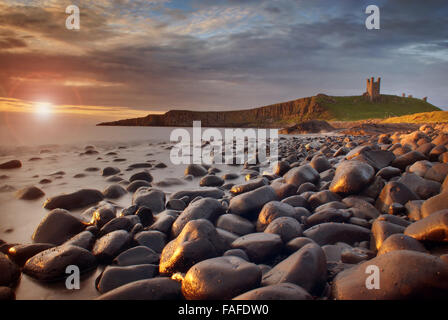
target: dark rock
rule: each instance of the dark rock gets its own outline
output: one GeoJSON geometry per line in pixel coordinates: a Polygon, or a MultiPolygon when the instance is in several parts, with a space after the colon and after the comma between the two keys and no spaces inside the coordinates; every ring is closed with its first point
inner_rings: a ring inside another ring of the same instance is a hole
{"type": "Polygon", "coordinates": [[[210,198],[219,199],[223,197],[225,193],[224,192],[224,191],[218,188],[208,188],[204,187],[196,190],[183,190],[173,193],[170,197],[170,199],[180,199],[187,196],[190,200],[185,203],[188,205],[190,201],[197,197],[210,198]]]}
{"type": "Polygon", "coordinates": [[[127,191],[132,193],[136,192],[139,188],[144,187],[151,187],[151,185],[149,182],[142,180],[136,180],[129,184],[126,189],[127,191]]]}
{"type": "Polygon", "coordinates": [[[103,200],[104,198],[103,194],[100,191],[91,189],[83,189],[73,193],[56,196],[48,199],[44,204],[44,208],[51,210],[59,208],[60,209],[73,210],[83,208],[97,203],[103,200]]]}
{"type": "Polygon", "coordinates": [[[11,288],[3,286],[0,286],[0,301],[8,301],[15,300],[16,298],[14,291],[11,288]]]}
{"type": "Polygon", "coordinates": [[[228,231],[240,236],[251,233],[255,232],[255,226],[248,220],[244,218],[237,215],[231,214],[225,214],[220,216],[216,224],[217,227],[228,231]]]}
{"type": "Polygon", "coordinates": [[[220,177],[213,175],[207,175],[202,178],[199,183],[201,187],[213,187],[220,186],[224,184],[224,179],[223,179],[220,177]]]}
{"type": "Polygon", "coordinates": [[[238,257],[232,256],[227,256],[206,260],[198,263],[191,268],[187,273],[182,283],[182,291],[185,298],[189,300],[203,299],[214,300],[230,299],[244,292],[258,287],[261,280],[261,271],[257,265],[248,262],[238,257]]]}
{"type": "Polygon", "coordinates": [[[157,220],[152,225],[148,227],[149,230],[153,230],[162,232],[166,234],[170,234],[172,225],[176,219],[177,216],[175,217],[172,216],[167,214],[163,214],[163,212],[157,216],[157,220]]]}
{"type": "Polygon", "coordinates": [[[95,242],[95,235],[90,231],[86,230],[86,231],[81,232],[65,242],[64,245],[72,245],[76,246],[89,250],[92,248],[95,242]]]}
{"type": "Polygon", "coordinates": [[[103,192],[104,197],[110,199],[117,199],[125,195],[127,192],[122,186],[118,185],[114,184],[116,185],[112,185],[106,188],[103,192]]]}
{"type": "Polygon", "coordinates": [[[204,198],[199,200],[192,202],[178,217],[175,221],[172,226],[172,234],[175,238],[178,234],[179,235],[185,225],[190,221],[198,219],[206,219],[212,222],[215,222],[219,216],[225,213],[225,210],[221,203],[215,199],[209,198],[204,198]]]}
{"type": "Polygon", "coordinates": [[[264,186],[255,190],[241,194],[235,197],[230,200],[229,211],[234,214],[246,217],[250,217],[256,214],[258,214],[265,204],[269,202],[277,199],[276,193],[272,187],[268,186],[264,186]]]}
{"type": "Polygon", "coordinates": [[[7,287],[12,286],[16,284],[20,276],[20,270],[18,266],[10,260],[7,256],[2,253],[0,253],[0,286],[5,286],[7,287]]]}
{"type": "Polygon", "coordinates": [[[281,283],[269,286],[255,289],[240,295],[234,298],[233,300],[260,300],[267,301],[271,300],[275,301],[282,300],[312,300],[312,296],[305,290],[301,287],[291,283],[281,283]]]}
{"type": "Polygon", "coordinates": [[[93,255],[101,262],[109,263],[117,256],[122,252],[128,248],[130,243],[131,238],[129,233],[124,230],[118,230],[109,233],[100,238],[96,241],[92,250],[93,255]]]}
{"type": "Polygon", "coordinates": [[[83,272],[90,270],[96,267],[96,259],[89,251],[80,247],[71,245],[64,245],[48,249],[41,252],[27,260],[22,271],[26,274],[40,281],[54,281],[63,279],[67,276],[66,271],[67,266],[71,265],[75,265],[83,272]]]}
{"type": "Polygon", "coordinates": [[[231,249],[224,252],[223,256],[235,256],[247,261],[249,261],[249,257],[247,255],[244,250],[240,249],[231,249]]]}
{"type": "Polygon", "coordinates": [[[255,263],[260,263],[265,261],[273,257],[278,254],[283,247],[283,243],[280,236],[275,234],[263,233],[252,233],[243,236],[235,240],[232,244],[232,248],[243,249],[247,254],[250,260],[255,263]]]}
{"type": "Polygon", "coordinates": [[[33,241],[39,243],[48,243],[52,244],[59,245],[85,229],[86,225],[82,223],[79,219],[71,215],[68,211],[61,209],[55,209],[47,214],[36,229],[32,237],[33,241]]]}
{"type": "Polygon", "coordinates": [[[13,160],[0,164],[0,169],[15,169],[20,168],[22,167],[22,163],[18,160],[13,160]]]}
{"type": "Polygon", "coordinates": [[[113,264],[120,266],[146,265],[158,264],[160,259],[160,255],[150,248],[146,246],[136,246],[125,251],[120,254],[113,260],[113,264]]]}
{"type": "Polygon", "coordinates": [[[196,164],[192,164],[188,165],[184,172],[185,176],[187,175],[191,175],[195,177],[201,177],[206,175],[207,173],[207,168],[206,170],[203,166],[196,164]]]}
{"type": "Polygon", "coordinates": [[[289,197],[282,200],[281,202],[284,203],[291,205],[293,207],[300,207],[309,208],[308,201],[303,198],[303,197],[299,195],[295,195],[290,197],[289,197]]]}
{"type": "Polygon", "coordinates": [[[119,230],[124,230],[129,232],[132,228],[134,225],[130,219],[128,219],[129,215],[124,217],[118,217],[111,220],[104,225],[100,230],[98,236],[101,237],[111,232],[119,230]]]}
{"type": "Polygon", "coordinates": [[[413,223],[406,228],[404,233],[420,241],[447,242],[448,242],[448,208],[434,213],[418,221],[413,223]]]}
{"type": "Polygon", "coordinates": [[[401,183],[405,185],[422,199],[427,199],[440,193],[441,186],[442,185],[438,182],[426,179],[423,178],[415,174],[411,173],[404,173],[401,177],[397,182],[401,183]]]}
{"type": "Polygon", "coordinates": [[[30,186],[32,187],[27,187],[19,190],[16,192],[16,196],[18,199],[25,200],[33,200],[38,199],[44,196],[45,194],[42,190],[34,186],[30,186]]]}
{"type": "Polygon", "coordinates": [[[444,179],[447,177],[448,173],[448,164],[446,163],[437,163],[427,170],[424,177],[426,179],[432,180],[441,183],[443,183],[444,179]]]}
{"type": "Polygon", "coordinates": [[[322,223],[304,231],[304,235],[314,241],[319,245],[332,244],[339,242],[344,242],[350,244],[363,241],[368,241],[370,237],[370,230],[359,226],[349,224],[337,223],[322,223]]]}
{"type": "Polygon", "coordinates": [[[372,233],[372,238],[371,245],[372,249],[380,250],[381,247],[386,239],[390,236],[394,234],[399,234],[404,233],[405,227],[389,222],[378,219],[376,219],[372,225],[371,231],[372,233]]]}
{"type": "Polygon", "coordinates": [[[251,191],[264,186],[268,184],[267,179],[263,177],[264,178],[260,178],[252,180],[243,184],[235,185],[231,187],[230,192],[234,195],[238,195],[247,192],[251,191]]]}
{"type": "Polygon", "coordinates": [[[118,168],[114,167],[105,167],[102,172],[102,176],[106,177],[107,176],[112,176],[117,174],[121,172],[122,171],[118,168]]]}
{"type": "Polygon", "coordinates": [[[359,192],[363,189],[370,183],[374,176],[375,172],[373,168],[368,164],[362,162],[356,161],[345,161],[340,163],[336,170],[335,176],[330,186],[330,191],[335,193],[347,195],[351,194],[355,194],[359,192]]]}
{"type": "Polygon", "coordinates": [[[314,209],[320,206],[320,205],[335,201],[341,201],[341,197],[339,195],[328,190],[322,190],[324,191],[317,192],[309,197],[308,202],[311,208],[314,209]]]}
{"type": "Polygon", "coordinates": [[[419,200],[418,194],[416,194],[405,185],[399,182],[389,182],[383,189],[377,200],[375,204],[376,208],[383,213],[389,213],[389,207],[394,203],[398,203],[403,205],[412,200],[419,200]]]}
{"type": "Polygon", "coordinates": [[[177,300],[181,298],[181,284],[178,282],[169,278],[153,278],[143,280],[135,281],[119,287],[104,294],[97,298],[99,300],[177,300]]]}
{"type": "Polygon", "coordinates": [[[325,254],[319,246],[315,244],[308,244],[278,264],[263,276],[262,282],[263,286],[279,284],[280,283],[292,283],[298,285],[307,291],[313,294],[319,295],[324,287],[326,282],[327,268],[325,254]]]}
{"type": "Polygon", "coordinates": [[[309,238],[303,237],[298,237],[289,241],[286,245],[285,249],[290,253],[296,252],[297,251],[307,244],[311,243],[315,243],[314,241],[309,238]]]}
{"type": "Polygon", "coordinates": [[[271,201],[264,205],[258,217],[257,224],[257,231],[264,231],[269,224],[275,219],[281,217],[290,217],[294,218],[298,220],[301,218],[297,216],[295,208],[285,203],[280,202],[276,201],[271,201]]]}
{"type": "Polygon", "coordinates": [[[378,171],[379,172],[375,175],[381,177],[384,179],[388,180],[393,177],[398,176],[401,174],[401,170],[397,168],[388,166],[389,167],[385,167],[378,171]]]}
{"type": "Polygon", "coordinates": [[[285,182],[289,184],[292,184],[298,187],[304,183],[305,183],[309,182],[314,184],[318,182],[320,178],[319,174],[314,168],[309,165],[304,165],[302,166],[293,168],[288,171],[284,176],[285,182]]]}
{"type": "Polygon", "coordinates": [[[448,271],[447,264],[437,257],[420,252],[404,250],[397,250],[379,256],[347,270],[343,271],[337,275],[333,282],[332,291],[332,296],[338,300],[391,300],[414,299],[427,299],[444,298],[448,293],[448,271]],[[367,288],[366,283],[366,271],[369,265],[377,266],[380,271],[380,290],[372,290],[367,288]]]}
{"type": "Polygon", "coordinates": [[[44,243],[33,243],[35,244],[16,245],[8,249],[8,254],[9,258],[16,264],[21,267],[23,266],[28,259],[41,252],[51,248],[55,245],[44,243]]]}
{"type": "Polygon", "coordinates": [[[264,231],[266,233],[270,233],[279,235],[284,243],[286,243],[295,238],[302,236],[302,232],[303,232],[301,224],[295,219],[290,217],[280,217],[273,220],[267,227],[264,231]]]}
{"type": "Polygon", "coordinates": [[[105,293],[124,285],[133,282],[146,279],[150,279],[154,277],[157,273],[158,265],[144,264],[143,265],[129,266],[110,266],[106,267],[102,274],[101,274],[97,280],[97,288],[100,293],[105,293]]]}
{"type": "Polygon", "coordinates": [[[396,167],[402,170],[405,170],[408,165],[411,165],[418,161],[424,160],[428,159],[421,153],[417,151],[411,151],[407,153],[397,157],[391,164],[393,167],[396,167]]]}
{"type": "Polygon", "coordinates": [[[135,181],[145,181],[149,183],[150,183],[153,181],[153,177],[152,176],[149,172],[145,171],[141,171],[143,172],[139,172],[132,175],[129,180],[131,183],[135,181]]]}
{"type": "Polygon", "coordinates": [[[424,246],[417,240],[407,235],[398,233],[397,234],[393,234],[388,237],[383,243],[378,251],[378,256],[392,251],[399,250],[410,250],[422,252],[427,252],[424,246]]]}
{"type": "Polygon", "coordinates": [[[140,207],[144,206],[150,209],[155,214],[160,212],[165,209],[165,194],[163,191],[153,188],[142,187],[137,190],[134,194],[132,203],[140,207]]]}
{"type": "Polygon", "coordinates": [[[177,272],[186,272],[192,266],[200,261],[219,256],[224,252],[225,245],[223,241],[212,224],[208,220],[202,219],[189,221],[182,230],[178,237],[167,244],[163,250],[160,261],[159,270],[160,274],[171,274],[177,272]]]}
{"type": "Polygon", "coordinates": [[[101,203],[101,204],[83,213],[83,216],[89,217],[91,211],[90,223],[95,225],[98,229],[100,229],[106,224],[110,221],[116,218],[116,214],[115,207],[108,203],[101,203]]]}
{"type": "Polygon", "coordinates": [[[440,194],[435,196],[428,199],[422,204],[421,209],[421,217],[424,218],[438,211],[448,209],[448,193],[445,191],[440,194]]]}
{"type": "Polygon", "coordinates": [[[166,236],[164,233],[157,231],[151,230],[149,231],[144,231],[137,233],[134,237],[134,241],[138,243],[138,245],[145,246],[153,250],[158,253],[161,253],[166,243],[166,236]]]}
{"type": "Polygon", "coordinates": [[[290,164],[286,161],[277,161],[273,166],[273,173],[279,176],[283,176],[284,174],[290,170],[290,164]]]}
{"type": "Polygon", "coordinates": [[[334,209],[328,208],[330,209],[323,210],[316,212],[308,217],[307,216],[306,223],[308,227],[316,225],[327,222],[347,222],[350,218],[352,214],[349,210],[334,209]]]}

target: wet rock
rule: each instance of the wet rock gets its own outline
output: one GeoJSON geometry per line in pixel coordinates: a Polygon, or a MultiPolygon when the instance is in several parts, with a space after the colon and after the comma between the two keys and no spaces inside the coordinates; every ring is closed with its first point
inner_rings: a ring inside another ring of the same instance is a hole
{"type": "Polygon", "coordinates": [[[237,215],[231,214],[225,214],[221,215],[217,221],[216,226],[221,229],[226,230],[239,236],[242,236],[251,233],[255,232],[255,226],[248,220],[244,218],[237,215]]]}
{"type": "Polygon", "coordinates": [[[16,196],[18,199],[25,200],[34,200],[43,197],[45,194],[42,190],[34,186],[30,186],[32,187],[27,187],[19,190],[16,192],[16,196]]]}
{"type": "Polygon", "coordinates": [[[257,224],[257,231],[264,231],[269,224],[275,219],[281,217],[291,217],[297,219],[295,220],[300,220],[300,218],[297,214],[295,208],[285,203],[280,202],[276,201],[271,201],[264,205],[258,217],[257,224]]]}
{"type": "Polygon", "coordinates": [[[301,287],[312,294],[319,295],[324,287],[327,275],[327,267],[325,255],[321,248],[315,244],[308,244],[278,264],[263,276],[262,282],[263,286],[279,284],[280,283],[292,283],[301,287]]]}
{"type": "Polygon", "coordinates": [[[166,236],[164,233],[157,231],[151,230],[149,231],[144,231],[137,233],[134,237],[134,241],[139,244],[137,245],[144,246],[145,246],[153,250],[158,253],[161,253],[166,243],[166,236]]]}
{"type": "Polygon", "coordinates": [[[101,237],[111,232],[119,230],[124,230],[129,232],[135,224],[129,219],[128,220],[129,215],[124,217],[120,217],[114,218],[106,223],[100,230],[98,236],[101,237]]]}
{"type": "Polygon", "coordinates": [[[0,169],[15,169],[20,168],[22,167],[22,163],[18,160],[13,160],[0,164],[0,169]]]}
{"type": "Polygon", "coordinates": [[[250,217],[258,214],[265,204],[269,202],[277,199],[276,193],[272,187],[268,186],[265,186],[249,192],[244,193],[234,197],[230,200],[229,211],[234,214],[246,217],[250,217]]]}
{"type": "Polygon", "coordinates": [[[223,179],[220,177],[213,175],[207,175],[202,178],[199,183],[201,187],[211,187],[220,186],[224,184],[224,179],[223,179]]]}
{"type": "Polygon", "coordinates": [[[190,201],[197,197],[210,198],[219,199],[223,197],[225,193],[224,192],[224,191],[218,188],[208,187],[202,187],[204,188],[189,190],[183,190],[173,193],[170,197],[170,199],[180,199],[186,197],[189,199],[186,203],[188,205],[190,201]]]}
{"type": "Polygon", "coordinates": [[[97,280],[97,288],[100,293],[105,293],[110,291],[114,289],[132,282],[146,279],[150,279],[154,277],[157,273],[158,265],[144,264],[143,265],[129,266],[108,266],[99,277],[97,280]]]}
{"type": "Polygon", "coordinates": [[[149,230],[153,230],[162,232],[166,234],[170,234],[172,225],[176,219],[177,218],[170,215],[161,213],[157,216],[157,220],[152,225],[148,227],[149,230]]]}
{"type": "Polygon", "coordinates": [[[182,180],[177,178],[166,178],[162,180],[153,184],[156,186],[161,187],[169,187],[173,186],[182,185],[186,183],[182,180]]]}
{"type": "Polygon", "coordinates": [[[330,209],[323,210],[316,212],[308,217],[307,217],[306,221],[306,225],[309,227],[320,224],[328,222],[345,222],[349,220],[352,214],[349,210],[334,209],[328,208],[330,209]]]}
{"type": "Polygon", "coordinates": [[[100,238],[96,241],[92,251],[93,254],[99,261],[107,263],[111,262],[116,256],[128,248],[131,239],[130,235],[127,231],[123,230],[118,230],[109,233],[100,238]]]}
{"type": "Polygon", "coordinates": [[[276,234],[264,233],[252,233],[243,236],[235,240],[232,244],[232,248],[240,249],[244,250],[247,254],[250,260],[255,263],[261,263],[273,257],[278,254],[283,247],[283,243],[280,236],[276,234]]]}
{"type": "Polygon", "coordinates": [[[180,234],[185,225],[190,221],[198,219],[207,219],[213,223],[217,220],[219,216],[225,213],[225,210],[221,203],[218,200],[210,198],[205,198],[192,202],[178,217],[175,221],[172,226],[172,235],[175,237],[180,234]]]}
{"type": "Polygon", "coordinates": [[[150,248],[146,246],[136,246],[125,251],[120,254],[113,260],[113,264],[120,266],[148,265],[157,264],[160,259],[160,255],[150,248]]]}
{"type": "Polygon", "coordinates": [[[396,176],[398,176],[401,174],[401,170],[397,168],[388,166],[381,169],[376,175],[381,177],[384,179],[388,180],[396,176]]]}
{"type": "Polygon", "coordinates": [[[389,222],[378,219],[373,222],[371,230],[372,234],[372,240],[371,245],[372,249],[380,250],[381,247],[386,239],[390,236],[394,234],[399,234],[404,233],[405,227],[389,222]]]}
{"type": "Polygon", "coordinates": [[[312,296],[305,290],[301,287],[291,283],[280,283],[277,284],[255,289],[247,292],[236,297],[232,300],[261,300],[266,301],[273,300],[271,301],[286,300],[312,300],[312,296]]]}
{"type": "Polygon", "coordinates": [[[230,248],[232,243],[236,240],[239,236],[233,233],[223,229],[217,228],[216,229],[216,230],[219,236],[224,243],[226,247],[226,248],[230,248]]]}
{"type": "Polygon", "coordinates": [[[141,169],[146,168],[150,168],[153,166],[149,163],[145,163],[146,162],[142,163],[138,163],[132,164],[129,166],[129,168],[134,169],[141,169]]]}
{"type": "Polygon", "coordinates": [[[48,249],[37,254],[30,258],[25,264],[23,270],[24,273],[40,281],[54,281],[62,279],[67,276],[66,271],[67,266],[71,265],[75,265],[83,272],[90,270],[96,267],[96,259],[89,251],[80,247],[71,245],[64,245],[48,249]]]}
{"type": "Polygon", "coordinates": [[[443,183],[444,180],[446,176],[447,178],[448,172],[448,164],[446,163],[437,163],[427,170],[424,177],[426,179],[432,180],[441,183],[443,183]]]}
{"type": "Polygon", "coordinates": [[[91,189],[83,189],[73,193],[60,195],[50,198],[44,203],[44,208],[50,210],[56,209],[56,208],[69,210],[73,210],[83,208],[97,203],[103,200],[104,198],[103,194],[100,191],[91,189]]]}
{"type": "Polygon", "coordinates": [[[234,185],[230,190],[230,192],[234,195],[238,195],[247,192],[251,191],[264,186],[268,184],[267,179],[263,177],[264,178],[260,178],[252,180],[243,184],[234,185]]]}
{"type": "Polygon", "coordinates": [[[383,243],[378,251],[378,256],[392,251],[399,250],[410,250],[427,253],[427,251],[423,245],[417,240],[407,235],[398,233],[397,234],[393,234],[386,239],[383,243]]]}
{"type": "Polygon", "coordinates": [[[308,182],[303,184],[298,188],[297,193],[298,194],[300,195],[306,192],[312,191],[310,192],[318,191],[317,187],[312,183],[308,182]]]}
{"type": "Polygon", "coordinates": [[[8,249],[8,254],[9,258],[16,264],[21,267],[23,266],[28,259],[41,252],[51,248],[55,246],[51,244],[41,243],[33,243],[35,244],[16,245],[8,249]]]}
{"type": "Polygon", "coordinates": [[[140,207],[144,206],[150,209],[153,213],[157,213],[162,212],[165,208],[165,193],[159,189],[142,187],[137,190],[134,194],[132,204],[140,207]]]}
{"type": "Polygon", "coordinates": [[[206,170],[203,166],[196,164],[189,164],[185,170],[184,174],[185,176],[190,175],[194,176],[195,177],[201,177],[206,175],[207,173],[207,168],[206,170]]]}
{"type": "Polygon", "coordinates": [[[174,210],[183,211],[186,207],[186,205],[184,201],[179,199],[172,199],[168,201],[165,208],[174,210]]]}
{"type": "Polygon", "coordinates": [[[65,242],[64,245],[72,245],[76,246],[89,250],[92,248],[95,242],[95,234],[90,231],[86,230],[76,235],[65,242]]]}
{"type": "Polygon", "coordinates": [[[102,172],[102,176],[106,177],[108,176],[112,176],[117,174],[121,172],[122,171],[118,168],[114,167],[105,167],[102,172]]]}
{"type": "Polygon", "coordinates": [[[264,231],[266,233],[270,233],[279,235],[284,243],[286,243],[295,238],[302,236],[302,232],[303,232],[301,224],[295,219],[290,217],[280,217],[273,220],[267,227],[264,231]]]}
{"type": "Polygon", "coordinates": [[[348,244],[352,244],[356,242],[368,241],[370,237],[370,230],[363,227],[358,226],[349,224],[337,223],[329,222],[331,223],[323,223],[312,227],[304,231],[304,236],[310,238],[314,241],[319,245],[332,244],[339,242],[344,242],[348,244]]]}
{"type": "Polygon", "coordinates": [[[304,165],[302,166],[293,168],[288,171],[284,176],[285,182],[289,184],[292,184],[296,186],[299,186],[305,183],[309,182],[314,184],[318,182],[320,178],[319,174],[314,168],[309,165],[304,165]]]}
{"type": "Polygon", "coordinates": [[[448,193],[445,191],[440,194],[435,196],[428,199],[422,204],[421,209],[421,217],[424,218],[438,211],[448,209],[448,193]]]}
{"type": "Polygon", "coordinates": [[[300,207],[309,208],[309,206],[308,201],[303,198],[303,197],[299,195],[296,195],[289,197],[282,200],[281,202],[284,203],[291,205],[293,207],[300,207]]]}
{"type": "Polygon", "coordinates": [[[248,262],[238,257],[230,256],[220,257],[203,261],[195,265],[188,271],[182,284],[182,291],[185,298],[189,300],[195,300],[199,299],[210,300],[217,300],[230,299],[242,293],[255,288],[259,286],[261,279],[261,271],[257,265],[248,262]]]}
{"type": "Polygon", "coordinates": [[[405,185],[422,199],[427,199],[440,193],[441,184],[438,182],[426,179],[423,178],[415,174],[411,173],[404,173],[401,178],[396,181],[405,185]]]}
{"type": "Polygon", "coordinates": [[[322,190],[324,191],[317,192],[309,197],[308,202],[311,208],[314,209],[324,204],[335,201],[339,201],[342,199],[339,195],[328,190],[322,190]]]}
{"type": "Polygon", "coordinates": [[[354,216],[360,218],[368,220],[377,218],[380,214],[380,213],[373,205],[366,201],[360,198],[352,196],[345,198],[341,201],[345,204],[351,207],[351,210],[354,216]],[[357,210],[352,210],[355,209],[357,210]]]}
{"type": "Polygon", "coordinates": [[[129,283],[123,286],[121,286],[104,294],[97,298],[99,300],[177,300],[182,297],[181,288],[181,284],[178,282],[169,278],[153,278],[151,279],[141,280],[129,283]]]}
{"type": "Polygon", "coordinates": [[[347,195],[351,194],[355,194],[359,192],[363,189],[370,183],[374,176],[375,172],[373,168],[368,164],[362,162],[356,161],[345,161],[340,163],[336,170],[335,176],[330,186],[330,191],[335,193],[347,195]]]}
{"type": "Polygon", "coordinates": [[[246,261],[249,261],[249,257],[247,255],[244,250],[240,249],[231,249],[224,252],[223,256],[235,256],[240,258],[246,261]]]}
{"type": "Polygon", "coordinates": [[[48,243],[52,244],[59,245],[85,229],[86,225],[82,223],[79,219],[71,215],[68,211],[60,209],[55,209],[47,214],[36,229],[32,237],[33,241],[37,243],[48,243]]]}
{"type": "Polygon", "coordinates": [[[239,174],[235,173],[229,173],[225,174],[221,177],[225,180],[234,180],[239,178],[239,174]]]}
{"type": "Polygon", "coordinates": [[[152,176],[149,172],[145,171],[144,171],[133,174],[130,178],[129,181],[129,182],[140,181],[145,181],[149,183],[150,183],[153,181],[153,177],[152,176]]]}
{"type": "Polygon", "coordinates": [[[98,229],[100,229],[107,223],[116,217],[116,211],[114,206],[108,203],[100,203],[99,205],[91,208],[85,211],[82,215],[84,217],[90,221],[90,224],[94,224],[98,229]]]}
{"type": "Polygon", "coordinates": [[[377,171],[388,166],[390,164],[395,160],[395,155],[391,151],[381,150],[375,150],[368,146],[361,146],[356,148],[347,154],[346,159],[351,160],[351,159],[369,164],[371,166],[377,171]]]}
{"type": "Polygon", "coordinates": [[[127,192],[122,186],[118,185],[112,185],[108,187],[103,191],[103,193],[104,197],[110,199],[117,199],[125,195],[127,192]]]}
{"type": "Polygon", "coordinates": [[[142,180],[136,180],[129,184],[126,188],[127,191],[132,193],[136,192],[139,188],[144,187],[151,187],[151,185],[149,182],[142,180]]]}
{"type": "Polygon", "coordinates": [[[0,286],[13,286],[18,280],[20,276],[20,270],[18,266],[10,260],[7,256],[2,253],[0,253],[0,286]]]}
{"type": "Polygon", "coordinates": [[[321,173],[332,168],[331,164],[329,162],[326,157],[322,156],[314,156],[310,163],[308,164],[312,167],[319,173],[321,173]]]}
{"type": "Polygon", "coordinates": [[[380,194],[375,204],[376,208],[383,213],[389,213],[389,207],[394,203],[398,203],[403,205],[412,200],[419,200],[418,194],[416,194],[405,185],[399,182],[389,182],[383,189],[380,194]]]}
{"type": "Polygon", "coordinates": [[[433,165],[434,164],[426,160],[420,160],[422,161],[418,161],[413,164],[408,168],[408,172],[417,174],[418,175],[422,177],[424,177],[426,173],[433,165]]]}
{"type": "Polygon", "coordinates": [[[296,252],[297,251],[307,244],[311,243],[315,243],[314,241],[309,238],[303,237],[298,237],[291,240],[286,244],[285,249],[290,253],[296,252]]]}
{"type": "Polygon", "coordinates": [[[446,263],[439,258],[420,252],[404,250],[397,250],[379,256],[354,267],[341,272],[336,277],[333,282],[332,291],[332,296],[338,300],[391,300],[414,299],[430,299],[447,297],[448,289],[448,270],[446,263]],[[369,265],[374,265],[378,267],[380,271],[380,290],[371,290],[366,287],[366,270],[369,265]]]}
{"type": "Polygon", "coordinates": [[[290,166],[289,162],[285,161],[277,161],[273,166],[272,172],[277,175],[279,176],[283,176],[284,174],[290,170],[290,166]]]}
{"type": "Polygon", "coordinates": [[[159,162],[155,164],[154,167],[157,168],[166,168],[167,166],[166,164],[162,162],[159,162]]]}
{"type": "Polygon", "coordinates": [[[417,151],[411,151],[407,153],[397,157],[391,164],[393,167],[396,167],[402,170],[405,170],[408,165],[411,165],[418,161],[424,160],[428,159],[421,153],[417,151]]]}
{"type": "Polygon", "coordinates": [[[223,241],[212,224],[208,220],[202,219],[197,220],[193,220],[187,223],[178,237],[167,244],[163,250],[160,261],[159,270],[160,274],[171,274],[177,272],[185,272],[193,265],[201,261],[219,256],[224,252],[225,246],[223,241]]]}
{"type": "Polygon", "coordinates": [[[447,242],[448,242],[448,208],[434,213],[428,216],[423,219],[413,223],[406,228],[404,233],[420,241],[447,242]]]}

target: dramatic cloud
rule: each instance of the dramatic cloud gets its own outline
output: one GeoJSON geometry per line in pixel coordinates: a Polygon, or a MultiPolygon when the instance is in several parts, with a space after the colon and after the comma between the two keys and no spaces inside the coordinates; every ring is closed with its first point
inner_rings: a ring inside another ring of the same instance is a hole
{"type": "Polygon", "coordinates": [[[94,112],[123,113],[123,117],[151,111],[165,111],[171,109],[226,110],[263,105],[316,94],[320,92],[338,95],[362,94],[367,76],[383,77],[383,92],[394,94],[408,93],[418,97],[429,96],[429,101],[438,106],[448,106],[448,96],[445,83],[448,70],[448,8],[446,1],[392,0],[365,1],[361,0],[334,1],[330,0],[228,0],[136,1],[124,0],[77,1],[0,1],[0,97],[29,101],[50,100],[54,105],[79,106],[83,112],[89,112],[82,106],[102,106],[94,112]],[[381,30],[368,31],[365,27],[365,8],[374,2],[381,8],[381,30]],[[65,7],[73,3],[79,6],[81,13],[81,30],[73,31],[65,29],[65,7]]]}

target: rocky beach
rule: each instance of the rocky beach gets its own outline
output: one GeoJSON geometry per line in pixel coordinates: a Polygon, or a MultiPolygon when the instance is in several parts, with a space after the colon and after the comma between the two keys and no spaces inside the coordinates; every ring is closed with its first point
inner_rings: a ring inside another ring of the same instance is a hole
{"type": "Polygon", "coordinates": [[[3,155],[0,167],[1,184],[0,203],[0,299],[191,300],[383,300],[448,298],[448,128],[446,124],[428,124],[417,126],[395,126],[399,131],[364,132],[360,136],[358,131],[291,135],[280,135],[278,162],[237,165],[172,165],[169,160],[169,150],[174,146],[168,141],[88,145],[67,149],[56,145],[3,155]],[[67,266],[76,266],[81,272],[80,290],[70,290],[66,288],[67,266]],[[379,272],[377,280],[370,278],[372,267],[379,272]]]}

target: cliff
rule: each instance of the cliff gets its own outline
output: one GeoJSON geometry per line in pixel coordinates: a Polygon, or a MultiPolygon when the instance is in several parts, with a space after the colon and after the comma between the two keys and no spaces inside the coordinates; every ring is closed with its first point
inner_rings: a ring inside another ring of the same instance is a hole
{"type": "Polygon", "coordinates": [[[211,112],[205,112],[181,110],[172,110],[160,115],[149,115],[145,117],[108,122],[98,124],[102,126],[148,126],[191,127],[193,121],[201,121],[202,127],[247,127],[274,128],[309,120],[341,120],[345,121],[375,118],[384,118],[422,112],[435,111],[439,109],[425,101],[419,99],[385,95],[381,95],[380,100],[376,102],[370,102],[368,98],[362,96],[342,97],[333,97],[322,94],[314,96],[266,106],[257,108],[233,111],[211,112]]]}

